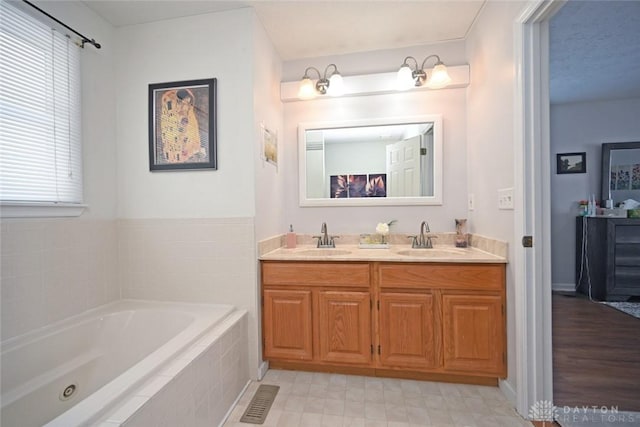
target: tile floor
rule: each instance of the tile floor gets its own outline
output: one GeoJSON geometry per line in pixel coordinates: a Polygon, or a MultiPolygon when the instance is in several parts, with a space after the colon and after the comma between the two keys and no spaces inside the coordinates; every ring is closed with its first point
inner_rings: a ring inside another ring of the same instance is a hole
{"type": "Polygon", "coordinates": [[[347,375],[276,370],[269,370],[261,382],[252,382],[224,426],[229,427],[246,427],[252,425],[238,422],[259,384],[280,385],[280,390],[263,426],[276,427],[324,427],[398,427],[421,426],[444,427],[511,427],[532,426],[520,417],[497,388],[492,387],[347,375]]]}

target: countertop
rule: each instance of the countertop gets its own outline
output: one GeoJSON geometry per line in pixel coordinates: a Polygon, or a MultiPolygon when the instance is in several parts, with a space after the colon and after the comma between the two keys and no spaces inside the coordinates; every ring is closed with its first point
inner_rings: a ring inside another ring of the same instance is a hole
{"type": "Polygon", "coordinates": [[[377,262],[396,262],[457,263],[507,263],[507,259],[473,247],[462,248],[446,245],[436,245],[429,249],[412,249],[410,245],[392,245],[387,249],[379,249],[361,248],[357,245],[339,244],[335,249],[320,249],[310,245],[302,245],[294,249],[278,248],[259,257],[260,260],[295,261],[354,261],[377,262]]]}

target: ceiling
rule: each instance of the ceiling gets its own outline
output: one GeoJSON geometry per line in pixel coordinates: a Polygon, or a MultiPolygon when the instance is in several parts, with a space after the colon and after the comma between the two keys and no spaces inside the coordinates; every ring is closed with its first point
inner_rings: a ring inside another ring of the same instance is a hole
{"type": "Polygon", "coordinates": [[[116,27],[150,22],[180,17],[247,7],[253,8],[279,54],[284,61],[297,59],[412,46],[452,40],[464,39],[485,1],[473,0],[448,1],[444,0],[423,1],[319,1],[315,0],[281,1],[223,1],[211,0],[189,1],[158,1],[84,0],[85,4],[116,27]]]}
{"type": "Polygon", "coordinates": [[[593,100],[640,97],[640,1],[587,1],[569,0],[550,21],[550,95],[552,103],[580,102],[593,100]]]}
{"type": "MultiPolygon", "coordinates": [[[[255,1],[233,0],[229,1],[215,0],[84,0],[84,3],[116,27],[248,7],[253,8],[283,61],[404,47],[464,39],[484,4],[484,0],[361,1],[357,0],[300,0],[296,1],[262,0],[255,1]]],[[[550,21],[550,93],[552,103],[561,103],[640,96],[640,9],[640,1],[591,1],[569,0],[550,21]]]]}

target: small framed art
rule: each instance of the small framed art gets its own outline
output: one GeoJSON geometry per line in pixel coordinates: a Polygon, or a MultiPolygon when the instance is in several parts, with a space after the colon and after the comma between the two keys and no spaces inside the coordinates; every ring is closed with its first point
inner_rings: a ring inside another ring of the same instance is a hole
{"type": "Polygon", "coordinates": [[[586,152],[582,152],[580,153],[565,153],[557,154],[557,174],[573,174],[586,173],[586,152]]]}

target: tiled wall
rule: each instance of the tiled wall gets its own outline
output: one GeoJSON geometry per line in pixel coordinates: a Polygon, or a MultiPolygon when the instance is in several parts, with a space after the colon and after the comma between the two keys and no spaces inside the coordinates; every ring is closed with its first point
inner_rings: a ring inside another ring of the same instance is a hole
{"type": "Polygon", "coordinates": [[[229,303],[240,307],[245,305],[243,295],[255,289],[244,286],[249,282],[255,282],[255,249],[252,218],[231,218],[227,219],[136,219],[118,220],[120,282],[123,298],[133,298],[210,303],[229,303]]]}
{"type": "Polygon", "coordinates": [[[2,220],[0,237],[1,253],[1,315],[3,340],[32,330],[119,298],[120,294],[117,278],[117,230],[115,220],[89,220],[67,219],[45,220],[7,220],[2,220]]]}
{"type": "Polygon", "coordinates": [[[158,375],[150,380],[128,400],[110,415],[106,416],[100,427],[114,427],[122,425],[129,427],[172,426],[214,427],[220,424],[249,380],[247,365],[247,319],[246,312],[236,312],[219,327],[227,330],[221,335],[215,331],[208,334],[199,341],[158,375]]]}
{"type": "Polygon", "coordinates": [[[179,219],[118,219],[119,263],[119,280],[123,298],[229,304],[248,311],[249,358],[252,377],[256,376],[261,359],[259,355],[257,260],[253,218],[208,218],[202,219],[183,218],[179,219]]]}

